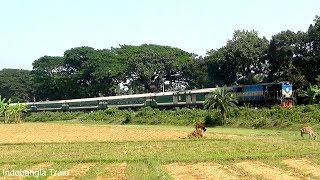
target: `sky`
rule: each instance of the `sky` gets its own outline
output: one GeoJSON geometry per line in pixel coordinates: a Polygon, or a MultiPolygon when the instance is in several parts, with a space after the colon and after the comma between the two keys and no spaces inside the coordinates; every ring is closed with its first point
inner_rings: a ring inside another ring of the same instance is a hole
{"type": "Polygon", "coordinates": [[[64,51],[75,47],[88,46],[98,49],[109,49],[123,44],[130,45],[155,44],[176,47],[189,52],[204,56],[208,50],[220,48],[226,44],[227,40],[232,38],[234,30],[257,30],[259,36],[269,39],[274,35],[284,30],[299,31],[306,31],[317,15],[320,15],[320,0],[191,0],[0,0],[0,70],[5,68],[24,69],[31,70],[33,62],[43,56],[63,56],[64,51]]]}

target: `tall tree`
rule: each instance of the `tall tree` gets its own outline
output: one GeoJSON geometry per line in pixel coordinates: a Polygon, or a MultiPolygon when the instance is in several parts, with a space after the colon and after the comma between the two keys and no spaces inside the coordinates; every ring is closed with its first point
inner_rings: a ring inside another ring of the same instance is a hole
{"type": "Polygon", "coordinates": [[[123,75],[127,66],[126,64],[121,61],[122,60],[117,58],[112,51],[105,49],[102,50],[96,50],[96,52],[90,55],[88,61],[83,64],[83,68],[81,68],[84,73],[88,78],[90,80],[87,88],[85,92],[87,96],[103,96],[114,95],[116,90],[119,89],[119,85],[124,76],[123,75]]]}
{"type": "Polygon", "coordinates": [[[95,49],[91,47],[83,46],[84,47],[80,47],[72,48],[64,52],[64,61],[63,65],[66,71],[64,72],[69,76],[68,83],[70,84],[70,88],[67,93],[67,98],[79,98],[90,97],[91,95],[87,94],[89,91],[89,87],[91,86],[92,82],[91,74],[92,70],[86,68],[86,64],[89,62],[92,55],[96,53],[95,49]]]}
{"type": "Polygon", "coordinates": [[[92,97],[114,95],[116,90],[121,80],[121,75],[123,75],[125,70],[127,66],[122,60],[115,56],[115,53],[111,50],[106,49],[100,50],[96,50],[90,47],[78,47],[66,51],[64,55],[64,65],[66,72],[70,77],[70,82],[73,87],[76,91],[69,98],[92,97]]]}
{"type": "Polygon", "coordinates": [[[266,65],[265,56],[267,51],[268,45],[268,40],[264,37],[262,38],[258,37],[257,31],[240,31],[238,30],[234,32],[233,39],[228,41],[226,46],[227,50],[226,61],[237,65],[236,71],[237,81],[244,84],[253,84],[258,82],[255,82],[255,77],[260,75],[261,77],[265,74],[267,69],[266,65]]]}
{"type": "Polygon", "coordinates": [[[207,65],[203,58],[201,57],[195,57],[182,67],[182,77],[184,82],[185,80],[187,87],[187,89],[201,88],[209,86],[208,85],[208,70],[207,65]]]}
{"type": "Polygon", "coordinates": [[[307,40],[308,44],[307,45],[307,51],[308,49],[306,60],[304,63],[305,70],[306,76],[309,81],[311,84],[315,84],[317,76],[320,75],[320,16],[316,16],[314,20],[314,24],[311,24],[307,32],[308,35],[307,40]]]}
{"type": "Polygon", "coordinates": [[[227,61],[226,56],[228,52],[226,47],[222,47],[222,48],[215,50],[211,50],[207,52],[207,56],[205,57],[205,61],[207,65],[208,75],[208,85],[211,87],[218,86],[231,85],[237,82],[237,65],[235,62],[231,61],[227,61]]]}
{"type": "Polygon", "coordinates": [[[126,72],[126,77],[130,83],[129,87],[136,89],[136,86],[142,86],[144,92],[148,92],[152,91],[152,87],[161,88],[165,81],[169,81],[172,89],[172,84],[180,79],[181,77],[182,66],[188,62],[192,59],[192,54],[186,52],[177,48],[173,48],[168,46],[150,45],[145,44],[140,46],[133,46],[123,45],[119,48],[115,50],[116,56],[121,59],[128,64],[126,72]]]}
{"type": "Polygon", "coordinates": [[[268,45],[268,40],[264,37],[262,38],[258,37],[258,33],[255,31],[241,31],[239,30],[235,31],[232,39],[227,42],[227,45],[217,50],[212,50],[207,53],[208,55],[207,59],[209,68],[216,72],[210,73],[209,71],[209,77],[221,85],[221,81],[223,81],[228,85],[235,83],[247,84],[251,84],[258,83],[256,81],[262,79],[256,77],[265,77],[267,70],[267,64],[265,56],[266,56],[268,45]]]}
{"type": "Polygon", "coordinates": [[[273,36],[270,42],[267,59],[270,66],[270,70],[268,74],[268,81],[290,81],[296,88],[305,87],[308,83],[304,75],[303,76],[303,71],[302,67],[304,66],[305,61],[306,47],[305,42],[306,38],[306,34],[302,32],[295,33],[291,31],[287,30],[288,31],[283,31],[273,36]]]}
{"type": "Polygon", "coordinates": [[[28,101],[31,99],[30,94],[32,87],[30,71],[26,70],[14,69],[4,69],[0,71],[0,95],[4,98],[8,99],[11,98],[13,102],[19,102],[17,101],[24,102],[28,101]]]}
{"type": "Polygon", "coordinates": [[[68,77],[61,73],[65,70],[63,66],[63,61],[64,61],[62,57],[54,56],[56,57],[50,56],[43,56],[33,62],[32,79],[34,88],[33,97],[36,101],[45,100],[49,100],[64,99],[66,95],[65,94],[66,89],[69,87],[68,82],[68,77]]]}

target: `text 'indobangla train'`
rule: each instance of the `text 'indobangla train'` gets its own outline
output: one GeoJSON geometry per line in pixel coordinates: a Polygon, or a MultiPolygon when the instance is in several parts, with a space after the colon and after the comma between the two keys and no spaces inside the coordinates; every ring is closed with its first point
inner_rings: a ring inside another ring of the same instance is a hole
{"type": "MultiPolygon", "coordinates": [[[[202,89],[179,91],[163,92],[127,95],[103,97],[89,98],[65,100],[34,102],[27,102],[27,111],[61,111],[84,110],[92,110],[105,109],[109,107],[128,108],[139,108],[148,106],[156,108],[192,107],[202,107],[205,101],[205,96],[217,88],[206,88],[202,89]]],[[[295,98],[293,92],[292,85],[287,82],[281,82],[279,83],[268,83],[252,85],[243,85],[226,87],[226,89],[234,93],[239,104],[249,103],[258,106],[267,106],[277,104],[284,106],[293,106],[295,102],[295,98]]]]}

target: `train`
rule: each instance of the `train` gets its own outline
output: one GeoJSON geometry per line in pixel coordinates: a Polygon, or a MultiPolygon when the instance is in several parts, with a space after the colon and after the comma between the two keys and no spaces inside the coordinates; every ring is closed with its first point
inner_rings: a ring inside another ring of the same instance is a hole
{"type": "MultiPolygon", "coordinates": [[[[120,109],[129,108],[131,109],[136,108],[140,108],[148,106],[154,108],[165,108],[188,107],[203,107],[206,96],[218,88],[206,88],[200,89],[179,91],[161,92],[114,96],[89,98],[50,101],[30,102],[25,103],[27,107],[27,111],[35,112],[40,111],[69,111],[90,110],[88,111],[97,110],[102,110],[111,107],[116,107],[120,109]]],[[[251,85],[240,85],[224,87],[229,91],[235,94],[235,96],[239,104],[249,103],[258,106],[264,106],[276,104],[283,106],[293,106],[295,103],[295,99],[292,86],[289,82],[279,82],[277,83],[266,83],[251,85]]]]}

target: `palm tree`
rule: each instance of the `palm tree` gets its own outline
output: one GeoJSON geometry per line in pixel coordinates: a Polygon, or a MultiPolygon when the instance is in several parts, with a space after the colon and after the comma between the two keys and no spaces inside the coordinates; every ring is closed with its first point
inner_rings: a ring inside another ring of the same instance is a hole
{"type": "Polygon", "coordinates": [[[236,105],[237,101],[233,93],[229,91],[224,87],[220,88],[219,86],[217,89],[212,92],[207,96],[205,101],[204,104],[204,108],[207,109],[211,110],[212,109],[216,109],[219,111],[223,118],[223,123],[227,116],[227,115],[232,107],[236,108],[237,107],[236,105]]]}

